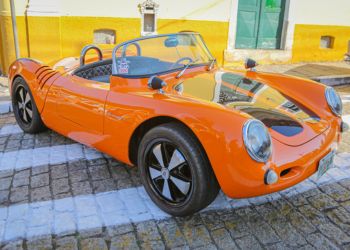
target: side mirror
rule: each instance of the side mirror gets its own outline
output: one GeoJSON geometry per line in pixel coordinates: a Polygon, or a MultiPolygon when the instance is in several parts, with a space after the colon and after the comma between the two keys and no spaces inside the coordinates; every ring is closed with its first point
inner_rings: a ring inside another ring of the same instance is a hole
{"type": "Polygon", "coordinates": [[[248,58],[245,60],[245,64],[244,65],[246,69],[250,69],[253,70],[257,65],[258,67],[258,64],[255,60],[248,58]]]}
{"type": "Polygon", "coordinates": [[[164,41],[164,43],[165,47],[169,48],[173,47],[177,47],[179,43],[178,39],[176,38],[178,37],[170,37],[168,38],[164,41]]]}
{"type": "Polygon", "coordinates": [[[159,90],[161,93],[161,89],[167,85],[163,80],[155,76],[153,76],[149,78],[148,83],[148,87],[155,90],[159,90]]]}

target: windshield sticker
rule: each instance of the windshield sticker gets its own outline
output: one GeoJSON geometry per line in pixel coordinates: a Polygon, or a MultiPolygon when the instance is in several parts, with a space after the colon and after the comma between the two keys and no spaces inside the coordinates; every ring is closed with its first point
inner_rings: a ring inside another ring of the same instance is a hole
{"type": "Polygon", "coordinates": [[[118,73],[121,74],[128,74],[129,72],[129,67],[130,61],[129,61],[125,58],[121,58],[118,62],[118,73]]]}

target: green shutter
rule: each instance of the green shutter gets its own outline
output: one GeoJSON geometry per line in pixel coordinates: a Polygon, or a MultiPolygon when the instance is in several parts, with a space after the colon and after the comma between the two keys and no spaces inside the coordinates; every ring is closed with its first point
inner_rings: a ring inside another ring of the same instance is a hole
{"type": "Polygon", "coordinates": [[[281,38],[283,23],[284,10],[285,0],[263,0],[263,4],[261,6],[260,22],[259,23],[258,35],[257,48],[266,49],[279,49],[280,47],[281,38]]]}
{"type": "Polygon", "coordinates": [[[237,23],[236,44],[236,48],[255,49],[257,48],[262,49],[278,49],[280,48],[285,2],[285,0],[239,0],[237,23]]]}
{"type": "Polygon", "coordinates": [[[256,43],[257,39],[258,29],[260,10],[260,6],[261,0],[239,0],[238,14],[237,21],[236,48],[256,48],[256,43]]]}

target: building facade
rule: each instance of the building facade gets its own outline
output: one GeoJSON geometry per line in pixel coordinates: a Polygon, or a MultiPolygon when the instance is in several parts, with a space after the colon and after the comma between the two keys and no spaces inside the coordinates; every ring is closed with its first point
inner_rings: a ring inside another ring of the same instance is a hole
{"type": "MultiPolygon", "coordinates": [[[[308,61],[341,61],[347,51],[350,38],[350,0],[344,0],[219,0],[176,0],[101,0],[97,1],[87,0],[15,0],[16,17],[19,40],[20,56],[35,58],[49,64],[56,62],[60,58],[70,56],[79,56],[81,48],[88,44],[94,43],[105,49],[110,48],[123,41],[145,35],[171,33],[185,31],[195,31],[201,33],[209,48],[220,63],[228,66],[239,63],[249,56],[263,63],[286,63],[308,61]]],[[[9,65],[15,59],[15,55],[10,6],[10,0],[0,0],[0,62],[1,70],[6,73],[9,65]]]]}

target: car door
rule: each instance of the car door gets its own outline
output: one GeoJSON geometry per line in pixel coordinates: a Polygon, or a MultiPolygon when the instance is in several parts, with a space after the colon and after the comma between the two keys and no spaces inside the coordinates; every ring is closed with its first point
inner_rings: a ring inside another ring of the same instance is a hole
{"type": "Polygon", "coordinates": [[[59,116],[69,121],[74,125],[81,127],[83,131],[95,134],[103,134],[103,122],[105,102],[109,91],[109,83],[103,83],[85,79],[75,76],[62,77],[57,85],[58,89],[58,93],[57,112],[59,116]]]}

